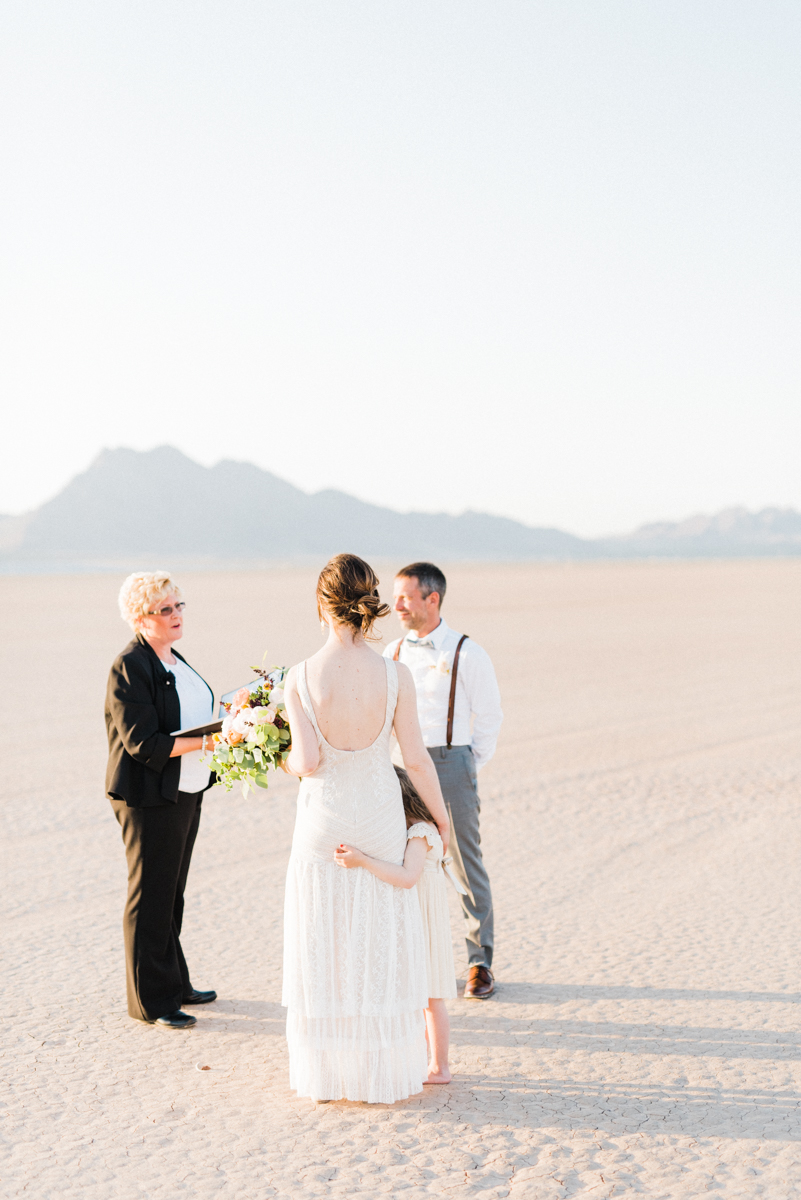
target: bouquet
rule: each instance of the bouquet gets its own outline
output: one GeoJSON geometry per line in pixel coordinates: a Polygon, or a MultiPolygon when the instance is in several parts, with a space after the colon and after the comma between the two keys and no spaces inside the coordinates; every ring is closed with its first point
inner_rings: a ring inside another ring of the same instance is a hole
{"type": "Polygon", "coordinates": [[[276,668],[270,672],[253,667],[262,682],[252,691],[246,687],[241,688],[230,703],[224,705],[227,714],[223,721],[221,732],[213,735],[215,745],[211,765],[217,776],[217,780],[228,792],[238,780],[245,797],[251,787],[268,788],[268,768],[281,765],[291,747],[291,734],[286,714],[282,684],[287,668],[276,668]]]}

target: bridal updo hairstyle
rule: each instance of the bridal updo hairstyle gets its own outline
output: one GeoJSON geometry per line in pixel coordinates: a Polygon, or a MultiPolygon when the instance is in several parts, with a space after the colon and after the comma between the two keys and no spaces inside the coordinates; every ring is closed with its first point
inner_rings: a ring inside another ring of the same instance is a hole
{"type": "Polygon", "coordinates": [[[327,612],[336,623],[349,626],[355,634],[360,632],[369,639],[374,623],[389,614],[391,608],[380,600],[378,589],[379,580],[370,566],[358,556],[350,554],[339,554],[331,559],[322,570],[318,579],[316,596],[319,616],[327,612]]]}

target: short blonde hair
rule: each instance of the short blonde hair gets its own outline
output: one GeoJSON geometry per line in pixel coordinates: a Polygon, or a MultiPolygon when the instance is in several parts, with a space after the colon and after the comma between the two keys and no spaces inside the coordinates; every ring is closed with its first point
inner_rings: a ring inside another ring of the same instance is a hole
{"type": "Polygon", "coordinates": [[[173,593],[180,599],[183,593],[167,571],[154,572],[135,572],[128,576],[123,583],[119,593],[118,601],[122,619],[136,632],[139,628],[142,617],[150,612],[165,596],[173,593]]]}

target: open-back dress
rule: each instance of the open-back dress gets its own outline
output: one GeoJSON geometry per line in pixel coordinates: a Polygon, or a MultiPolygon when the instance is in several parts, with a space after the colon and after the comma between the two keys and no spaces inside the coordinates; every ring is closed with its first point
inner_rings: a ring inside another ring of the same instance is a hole
{"type": "Polygon", "coordinates": [[[319,1100],[347,1100],[390,1103],[421,1091],[428,1072],[423,1010],[427,1004],[426,951],[417,888],[401,889],[382,881],[363,868],[341,868],[333,858],[339,843],[350,844],[372,856],[401,865],[406,847],[406,825],[399,782],[390,758],[390,739],[398,693],[397,665],[390,659],[383,659],[387,670],[387,696],[384,726],[371,746],[354,752],[332,748],[320,731],[307,686],[305,661],[298,668],[298,690],[303,708],[315,730],[320,750],[318,769],[301,781],[292,851],[288,868],[285,900],[283,1002],[287,1009],[287,1037],[290,1061],[290,1086],[300,1095],[319,1100]]]}

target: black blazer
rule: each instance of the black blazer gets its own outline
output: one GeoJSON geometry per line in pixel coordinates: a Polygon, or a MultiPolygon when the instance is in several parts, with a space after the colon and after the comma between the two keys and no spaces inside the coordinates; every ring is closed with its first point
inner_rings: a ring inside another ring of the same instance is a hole
{"type": "MultiPolygon", "coordinates": [[[[175,678],[141,634],[137,634],[116,659],[110,671],[105,704],[105,717],[109,746],[109,756],[106,777],[106,794],[111,798],[124,801],[131,807],[148,807],[177,802],[181,757],[170,758],[175,739],[170,732],[180,727],[180,705],[175,678]]],[[[173,649],[173,653],[184,662],[184,658],[173,649]]],[[[213,774],[208,787],[214,783],[213,774]]]]}

